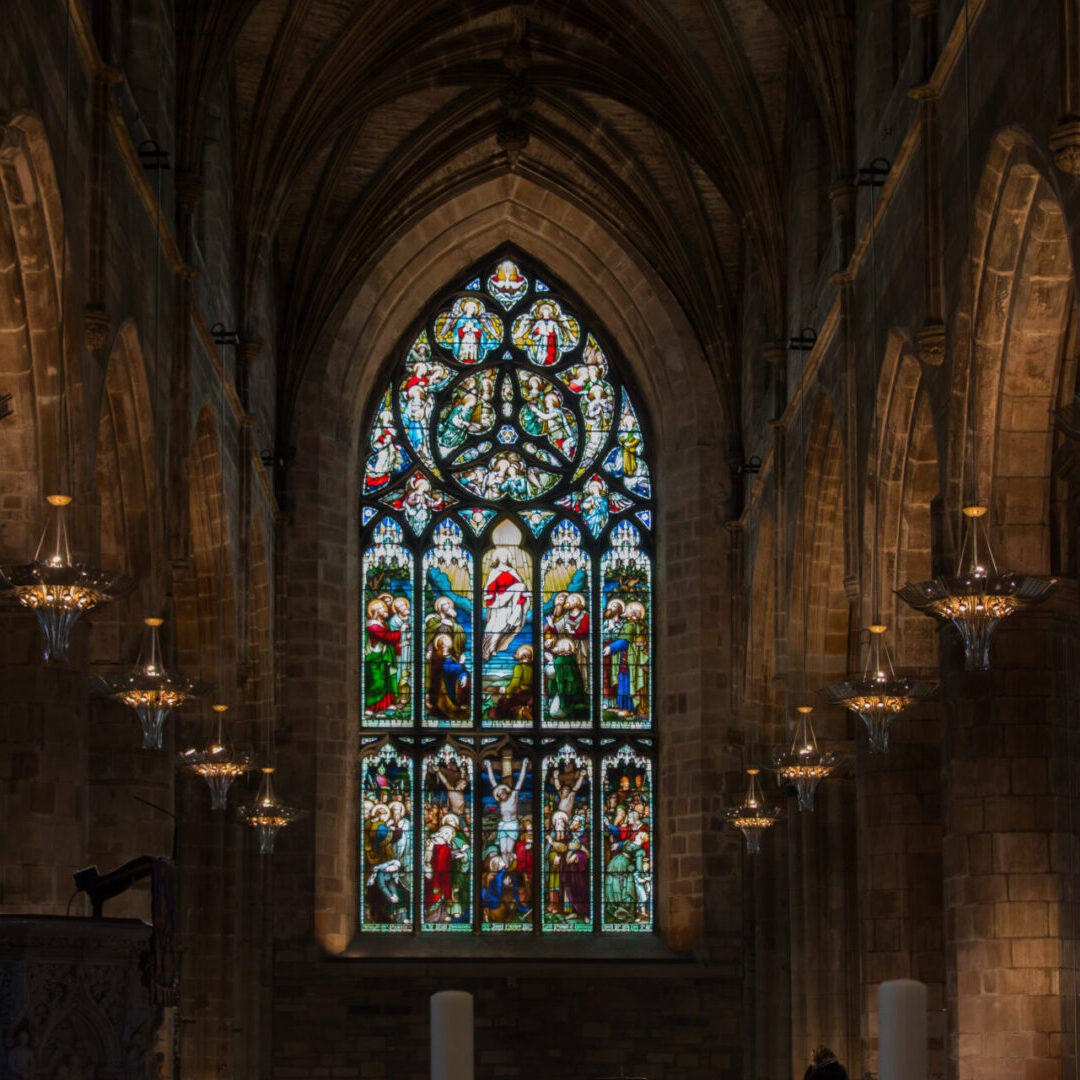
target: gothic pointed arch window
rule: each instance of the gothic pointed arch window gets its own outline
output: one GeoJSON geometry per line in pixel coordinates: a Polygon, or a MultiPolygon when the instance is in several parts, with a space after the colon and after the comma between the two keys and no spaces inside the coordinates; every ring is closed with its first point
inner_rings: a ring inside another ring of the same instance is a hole
{"type": "Polygon", "coordinates": [[[645,421],[606,335],[546,272],[515,252],[477,266],[438,297],[400,346],[369,420],[362,457],[359,929],[365,933],[520,934],[638,933],[653,930],[655,725],[652,484],[645,421]]]}

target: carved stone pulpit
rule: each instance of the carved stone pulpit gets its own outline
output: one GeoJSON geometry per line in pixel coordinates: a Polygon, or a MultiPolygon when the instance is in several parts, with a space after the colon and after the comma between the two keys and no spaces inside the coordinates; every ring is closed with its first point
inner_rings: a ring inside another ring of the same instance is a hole
{"type": "Polygon", "coordinates": [[[156,1080],[168,1072],[167,1051],[157,1044],[163,1009],[153,1004],[149,978],[152,927],[140,920],[0,915],[0,1079],[5,1080],[156,1080]]]}

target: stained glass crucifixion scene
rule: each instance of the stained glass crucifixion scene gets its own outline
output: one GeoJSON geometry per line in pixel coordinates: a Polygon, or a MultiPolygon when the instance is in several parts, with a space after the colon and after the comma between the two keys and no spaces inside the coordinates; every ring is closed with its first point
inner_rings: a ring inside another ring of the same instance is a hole
{"type": "Polygon", "coordinates": [[[360,930],[384,933],[647,933],[653,929],[653,783],[656,747],[653,647],[653,487],[643,418],[604,334],[546,272],[515,255],[492,259],[439,295],[393,357],[367,433],[362,460],[362,582],[360,930]]]}

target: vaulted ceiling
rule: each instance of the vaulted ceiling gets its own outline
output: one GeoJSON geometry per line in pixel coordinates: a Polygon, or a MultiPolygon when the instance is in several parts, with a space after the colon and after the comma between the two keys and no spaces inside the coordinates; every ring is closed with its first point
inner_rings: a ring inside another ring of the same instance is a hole
{"type": "Polygon", "coordinates": [[[809,86],[821,113],[836,176],[849,172],[850,0],[453,0],[177,0],[182,164],[198,163],[206,107],[223,76],[231,89],[244,302],[250,304],[258,267],[271,260],[278,299],[279,353],[294,365],[283,386],[299,379],[308,349],[337,305],[356,285],[357,270],[418,219],[466,189],[512,169],[586,210],[647,261],[682,300],[691,323],[715,360],[717,379],[735,390],[738,290],[749,267],[765,289],[764,310],[779,325],[783,307],[785,146],[794,86],[809,86]]]}

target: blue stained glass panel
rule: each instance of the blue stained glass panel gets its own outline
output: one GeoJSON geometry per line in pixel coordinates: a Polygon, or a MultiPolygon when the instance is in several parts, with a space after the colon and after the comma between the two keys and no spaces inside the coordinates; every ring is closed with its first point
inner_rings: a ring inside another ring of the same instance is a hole
{"type": "Polygon", "coordinates": [[[450,351],[457,362],[465,364],[479,363],[502,342],[503,326],[500,318],[488,310],[482,301],[473,297],[464,297],[454,301],[450,310],[440,313],[435,320],[435,336],[437,343],[450,351]]]}
{"type": "Polygon", "coordinates": [[[554,512],[550,511],[534,509],[519,510],[519,516],[525,521],[534,535],[538,537],[552,520],[556,516],[554,512]]]}
{"type": "Polygon", "coordinates": [[[379,512],[375,507],[363,507],[361,511],[361,525],[367,525],[379,512]]]}
{"type": "Polygon", "coordinates": [[[428,725],[443,727],[468,727],[472,719],[473,609],[473,556],[465,549],[462,531],[456,523],[447,519],[437,526],[423,561],[424,618],[423,627],[424,702],[423,721],[428,725]]]}
{"type": "Polygon", "coordinates": [[[641,511],[637,511],[635,515],[641,522],[645,528],[651,530],[652,526],[652,515],[651,511],[643,510],[641,511]]]}
{"type": "Polygon", "coordinates": [[[557,505],[580,513],[593,536],[597,538],[606,526],[612,514],[629,508],[632,504],[626,497],[610,491],[604,479],[598,474],[594,474],[585,484],[581,490],[562,497],[556,500],[557,505]]]}

